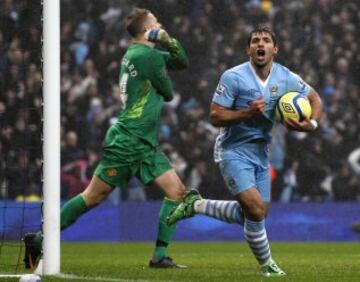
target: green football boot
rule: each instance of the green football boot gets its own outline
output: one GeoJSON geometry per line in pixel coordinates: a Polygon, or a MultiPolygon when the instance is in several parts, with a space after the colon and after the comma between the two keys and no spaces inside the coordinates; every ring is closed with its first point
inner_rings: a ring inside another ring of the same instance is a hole
{"type": "Polygon", "coordinates": [[[201,195],[199,193],[196,189],[190,189],[186,194],[182,203],[181,203],[175,208],[170,212],[170,214],[167,219],[167,225],[171,225],[179,221],[180,220],[191,217],[195,215],[194,206],[194,202],[202,199],[201,195]]]}
{"type": "Polygon", "coordinates": [[[276,277],[285,276],[286,274],[276,263],[274,260],[270,259],[268,263],[260,268],[261,274],[266,277],[276,277]]]}

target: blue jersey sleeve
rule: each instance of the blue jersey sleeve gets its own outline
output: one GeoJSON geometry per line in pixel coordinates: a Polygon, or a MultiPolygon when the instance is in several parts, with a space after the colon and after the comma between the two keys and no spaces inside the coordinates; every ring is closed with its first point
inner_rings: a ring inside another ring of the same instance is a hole
{"type": "Polygon", "coordinates": [[[233,106],[237,91],[237,81],[233,74],[230,72],[225,72],[221,77],[218,85],[215,91],[212,101],[215,103],[227,108],[231,108],[233,106]]]}
{"type": "Polygon", "coordinates": [[[298,92],[302,95],[307,97],[310,92],[311,88],[306,82],[304,82],[300,76],[292,72],[289,73],[288,84],[288,91],[291,91],[298,92]]]}

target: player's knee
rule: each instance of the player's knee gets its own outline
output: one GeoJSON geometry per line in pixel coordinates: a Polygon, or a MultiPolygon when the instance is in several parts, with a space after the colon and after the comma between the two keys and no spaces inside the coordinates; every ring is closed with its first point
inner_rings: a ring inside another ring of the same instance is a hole
{"type": "Polygon", "coordinates": [[[262,209],[259,208],[255,208],[253,209],[249,212],[247,217],[251,220],[258,221],[260,221],[264,219],[264,214],[262,210],[262,209]]]}
{"type": "Polygon", "coordinates": [[[246,218],[256,221],[260,221],[264,219],[266,215],[266,211],[263,205],[251,205],[253,206],[249,207],[245,210],[244,210],[246,218]]]}

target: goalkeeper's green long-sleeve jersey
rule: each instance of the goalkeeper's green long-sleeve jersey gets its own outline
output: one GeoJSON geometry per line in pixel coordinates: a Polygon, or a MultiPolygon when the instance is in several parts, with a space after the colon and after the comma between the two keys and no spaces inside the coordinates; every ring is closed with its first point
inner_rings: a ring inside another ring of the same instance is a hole
{"type": "Polygon", "coordinates": [[[123,131],[144,141],[149,143],[153,146],[158,146],[158,133],[160,114],[163,102],[172,100],[173,96],[173,91],[172,82],[167,72],[167,69],[185,69],[188,65],[188,59],[184,51],[179,42],[175,39],[171,39],[166,47],[167,51],[161,51],[140,43],[134,43],[129,47],[122,60],[119,79],[121,96],[123,108],[118,117],[118,124],[123,131]]]}

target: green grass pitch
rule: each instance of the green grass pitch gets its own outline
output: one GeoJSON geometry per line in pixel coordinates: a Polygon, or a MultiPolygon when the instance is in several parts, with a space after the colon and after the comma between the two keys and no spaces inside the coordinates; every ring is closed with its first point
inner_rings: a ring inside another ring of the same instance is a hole
{"type": "MultiPolygon", "coordinates": [[[[283,269],[287,272],[287,276],[282,278],[265,278],[260,275],[254,258],[244,242],[206,243],[193,243],[174,242],[169,248],[172,257],[179,263],[188,265],[188,269],[149,269],[147,265],[153,249],[153,243],[63,243],[61,256],[62,264],[61,269],[63,273],[75,275],[66,279],[57,277],[43,277],[42,281],[108,281],[112,282],[141,281],[216,281],[222,282],[231,281],[273,281],[277,280],[288,281],[360,281],[360,243],[271,243],[273,256],[283,269]]],[[[7,278],[0,281],[19,281],[14,278],[7,278]]]]}

